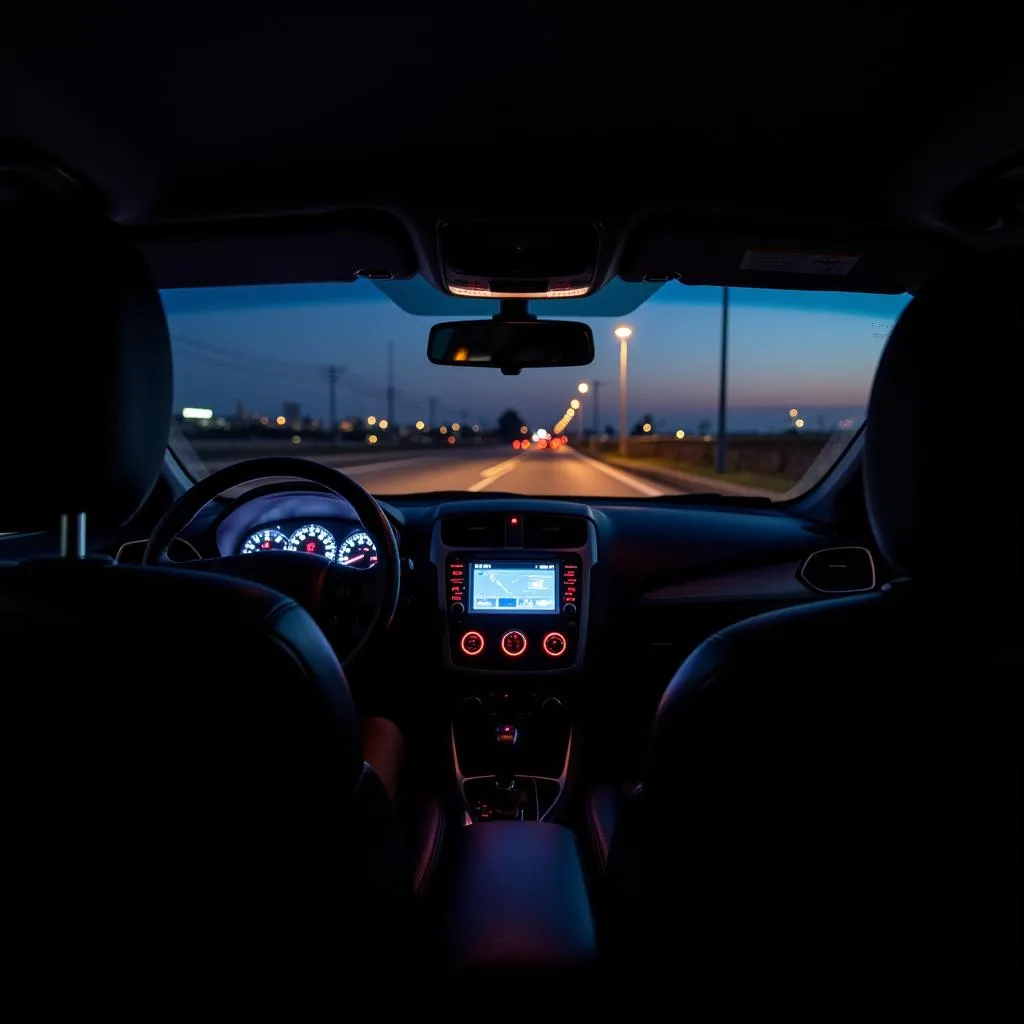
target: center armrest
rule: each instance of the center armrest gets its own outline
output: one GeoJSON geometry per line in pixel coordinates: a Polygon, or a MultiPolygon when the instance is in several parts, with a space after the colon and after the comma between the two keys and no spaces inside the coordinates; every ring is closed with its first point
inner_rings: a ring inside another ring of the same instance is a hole
{"type": "Polygon", "coordinates": [[[545,967],[583,967],[595,961],[597,945],[594,920],[580,854],[574,834],[564,826],[535,822],[493,822],[464,829],[447,924],[448,951],[453,965],[460,968],[545,967]]]}

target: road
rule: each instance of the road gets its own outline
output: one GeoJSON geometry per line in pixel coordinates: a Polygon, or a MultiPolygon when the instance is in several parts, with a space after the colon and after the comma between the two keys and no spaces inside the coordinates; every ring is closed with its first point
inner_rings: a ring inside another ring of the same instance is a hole
{"type": "MultiPolygon", "coordinates": [[[[401,454],[375,461],[353,463],[350,456],[312,456],[313,460],[342,469],[375,495],[387,496],[429,491],[462,491],[474,493],[506,491],[526,495],[570,498],[583,497],[652,497],[681,492],[605,464],[568,448],[517,453],[501,447],[466,448],[447,451],[401,454]]],[[[217,468],[231,460],[219,460],[208,463],[209,468],[217,468]]]]}

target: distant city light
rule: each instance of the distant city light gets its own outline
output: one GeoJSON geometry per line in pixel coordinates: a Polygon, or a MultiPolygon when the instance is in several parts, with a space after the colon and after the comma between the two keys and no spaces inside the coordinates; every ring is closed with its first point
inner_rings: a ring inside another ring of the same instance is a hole
{"type": "Polygon", "coordinates": [[[573,398],[570,403],[570,408],[573,410],[578,410],[581,406],[580,400],[573,398]]]}
{"type": "Polygon", "coordinates": [[[275,420],[276,425],[280,426],[284,426],[286,423],[286,419],[283,415],[279,415],[275,420]]]}
{"type": "Polygon", "coordinates": [[[804,427],[805,421],[801,418],[797,418],[794,422],[794,426],[799,429],[804,427]]]}
{"type": "Polygon", "coordinates": [[[379,422],[380,429],[385,430],[388,428],[389,422],[387,419],[381,419],[379,422]]]}
{"type": "Polygon", "coordinates": [[[416,420],[415,426],[417,430],[421,430],[425,429],[425,422],[422,420],[416,420]]]}
{"type": "Polygon", "coordinates": [[[454,422],[451,427],[452,431],[458,433],[461,429],[461,424],[457,422],[454,422]]]}
{"type": "Polygon", "coordinates": [[[366,423],[370,426],[374,426],[377,422],[377,417],[371,415],[366,418],[366,423]]]}
{"type": "Polygon", "coordinates": [[[444,435],[448,433],[448,429],[447,426],[443,425],[439,428],[440,435],[444,435]]]}
{"type": "Polygon", "coordinates": [[[200,420],[204,420],[211,419],[214,415],[212,409],[190,407],[182,408],[181,414],[183,419],[200,420]]]}
{"type": "Polygon", "coordinates": [[[302,439],[300,435],[293,435],[290,441],[294,444],[298,444],[301,443],[302,439]]]}
{"type": "Polygon", "coordinates": [[[685,431],[682,429],[678,429],[675,433],[676,438],[681,440],[685,438],[685,431]]]}
{"type": "Polygon", "coordinates": [[[471,429],[473,433],[479,432],[480,429],[479,424],[473,424],[471,429]]]}
{"type": "Polygon", "coordinates": [[[652,423],[644,423],[642,428],[644,433],[648,433],[652,432],[653,428],[652,423]]]}
{"type": "Polygon", "coordinates": [[[580,394],[587,394],[589,390],[589,384],[586,382],[580,382],[577,389],[580,394]]]}
{"type": "Polygon", "coordinates": [[[372,445],[377,443],[379,439],[376,434],[372,434],[367,437],[368,443],[372,445]]]}
{"type": "Polygon", "coordinates": [[[795,408],[791,408],[789,411],[790,418],[796,418],[798,415],[798,410],[795,408]]]}
{"type": "Polygon", "coordinates": [[[523,424],[520,428],[520,434],[525,435],[529,433],[529,429],[527,425],[523,424]]]}
{"type": "Polygon", "coordinates": [[[628,325],[622,325],[615,328],[613,332],[615,337],[622,341],[627,341],[632,335],[633,331],[628,325]]]}
{"type": "Polygon", "coordinates": [[[449,445],[457,443],[456,442],[456,438],[454,435],[450,435],[447,440],[449,445]]]}

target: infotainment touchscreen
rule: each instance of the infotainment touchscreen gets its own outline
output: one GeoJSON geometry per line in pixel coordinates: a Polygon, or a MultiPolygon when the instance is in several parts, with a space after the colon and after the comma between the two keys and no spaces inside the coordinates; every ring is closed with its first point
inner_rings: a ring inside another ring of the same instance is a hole
{"type": "Polygon", "coordinates": [[[557,606],[557,562],[470,562],[469,567],[470,592],[470,612],[555,613],[557,606]]]}

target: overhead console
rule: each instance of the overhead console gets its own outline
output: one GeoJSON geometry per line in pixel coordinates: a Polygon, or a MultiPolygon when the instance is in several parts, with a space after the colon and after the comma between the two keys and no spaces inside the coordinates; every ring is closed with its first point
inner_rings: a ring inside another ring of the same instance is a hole
{"type": "Polygon", "coordinates": [[[480,298],[543,299],[583,297],[593,289],[597,278],[599,233],[596,225],[585,223],[524,223],[457,222],[443,224],[439,231],[439,248],[443,285],[450,294],[461,297],[480,298]]]}

